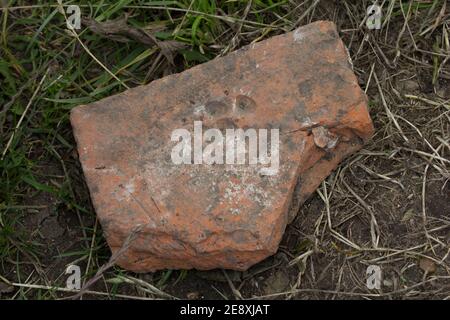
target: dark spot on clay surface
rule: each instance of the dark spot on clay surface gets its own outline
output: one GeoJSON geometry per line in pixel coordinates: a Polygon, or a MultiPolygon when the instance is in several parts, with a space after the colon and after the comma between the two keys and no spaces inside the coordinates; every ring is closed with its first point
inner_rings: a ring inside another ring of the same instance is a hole
{"type": "Polygon", "coordinates": [[[230,106],[223,101],[214,100],[206,103],[205,108],[207,112],[211,115],[217,116],[218,115],[222,115],[224,114],[228,111],[229,107],[230,106]]]}
{"type": "Polygon", "coordinates": [[[298,91],[301,97],[307,97],[307,98],[311,97],[312,89],[313,84],[311,79],[310,81],[309,79],[298,84],[298,91]]]}
{"type": "Polygon", "coordinates": [[[306,121],[309,115],[306,111],[306,106],[304,101],[302,100],[298,100],[296,104],[291,110],[287,113],[283,122],[287,123],[292,119],[293,119],[298,122],[302,123],[306,121]]]}
{"type": "Polygon", "coordinates": [[[236,98],[236,106],[239,111],[248,112],[252,111],[256,109],[256,102],[251,98],[245,95],[238,95],[236,98]]]}

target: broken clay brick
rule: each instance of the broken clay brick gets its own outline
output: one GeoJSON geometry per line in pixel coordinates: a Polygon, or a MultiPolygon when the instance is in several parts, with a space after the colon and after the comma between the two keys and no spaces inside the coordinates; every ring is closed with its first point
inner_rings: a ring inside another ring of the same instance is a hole
{"type": "Polygon", "coordinates": [[[226,56],[192,68],[182,73],[168,76],[151,83],[73,110],[71,116],[80,159],[95,209],[113,253],[123,246],[126,239],[139,227],[117,262],[122,267],[139,273],[161,269],[204,269],[223,268],[244,270],[276,252],[287,223],[292,220],[301,205],[343,158],[359,149],[374,131],[367,109],[367,101],[352,70],[346,49],[339,37],[334,24],[330,22],[316,22],[291,32],[245,47],[226,56]],[[262,174],[263,164],[175,164],[171,155],[176,142],[170,140],[174,130],[180,128],[192,132],[196,121],[203,125],[203,130],[215,128],[223,132],[230,128],[279,129],[279,168],[275,174],[262,174]]]}

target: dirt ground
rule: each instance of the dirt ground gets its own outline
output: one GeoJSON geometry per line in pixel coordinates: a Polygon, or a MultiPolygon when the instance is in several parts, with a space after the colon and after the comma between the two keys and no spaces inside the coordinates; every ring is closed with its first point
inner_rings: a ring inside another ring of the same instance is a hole
{"type": "MultiPolygon", "coordinates": [[[[382,30],[368,31],[363,23],[366,1],[356,2],[321,1],[299,21],[307,7],[303,7],[292,20],[292,28],[313,21],[327,19],[335,21],[352,58],[355,72],[370,101],[370,112],[376,131],[372,140],[359,152],[347,159],[325,180],[317,191],[301,208],[295,220],[288,226],[278,252],[245,272],[178,270],[141,274],[131,273],[114,266],[103,272],[102,268],[108,261],[110,254],[91,204],[77,155],[70,125],[67,119],[54,125],[68,143],[54,142],[56,157],[47,156],[54,151],[37,142],[25,156],[32,161],[38,188],[28,186],[20,188],[21,200],[13,204],[4,197],[0,203],[2,228],[0,274],[0,298],[29,298],[50,299],[74,296],[74,292],[65,292],[67,265],[76,264],[81,267],[84,285],[97,276],[97,281],[88,287],[83,299],[129,298],[140,299],[166,298],[201,299],[444,299],[450,298],[450,70],[449,62],[450,6],[443,1],[412,1],[425,7],[403,6],[403,11],[395,5],[396,1],[385,1],[384,9],[394,8],[382,30]],[[380,266],[382,273],[381,289],[368,289],[366,269],[371,265],[380,266]],[[59,191],[47,192],[42,185],[59,191]]],[[[248,31],[244,25],[238,47],[257,39],[262,33],[248,31]]],[[[29,144],[34,139],[32,134],[24,137],[29,144]]],[[[5,126],[14,127],[13,121],[6,120],[5,126]]],[[[294,2],[285,5],[295,8],[298,3],[294,2]]],[[[262,37],[282,32],[278,30],[262,37]]]]}

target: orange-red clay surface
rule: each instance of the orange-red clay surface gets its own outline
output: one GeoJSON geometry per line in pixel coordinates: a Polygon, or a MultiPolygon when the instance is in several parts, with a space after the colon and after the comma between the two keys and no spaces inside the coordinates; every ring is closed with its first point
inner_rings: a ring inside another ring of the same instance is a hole
{"type": "Polygon", "coordinates": [[[221,268],[244,270],[276,252],[286,226],[306,199],[345,157],[358,150],[373,133],[373,126],[367,110],[367,98],[358,85],[345,47],[332,22],[321,21],[243,48],[224,57],[218,58],[178,74],[174,74],[89,105],[77,107],[70,113],[80,159],[95,209],[113,253],[122,247],[126,238],[139,226],[139,231],[117,262],[120,266],[140,273],[162,269],[206,269],[221,268]],[[280,149],[278,175],[264,175],[260,173],[261,165],[175,165],[171,159],[172,149],[176,143],[170,140],[173,129],[184,128],[192,132],[194,121],[202,121],[204,128],[279,129],[280,149]]]}

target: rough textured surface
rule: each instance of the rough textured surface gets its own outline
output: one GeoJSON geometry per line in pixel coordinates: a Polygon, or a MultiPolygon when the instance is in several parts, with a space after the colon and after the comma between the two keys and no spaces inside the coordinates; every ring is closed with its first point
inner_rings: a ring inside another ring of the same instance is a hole
{"type": "Polygon", "coordinates": [[[316,22],[292,32],[257,43],[179,74],[169,76],[151,83],[73,110],[71,118],[80,158],[94,205],[112,252],[121,248],[126,238],[139,226],[139,232],[118,261],[119,266],[138,272],[152,271],[167,268],[192,268],[203,269],[224,268],[244,270],[275,252],[288,222],[301,204],[344,157],[358,150],[374,131],[367,109],[366,97],[359,87],[344,46],[332,22],[316,22]],[[192,132],[194,120],[202,120],[205,128],[280,128],[280,168],[277,175],[260,175],[261,166],[229,165],[174,165],[170,156],[175,143],[170,140],[173,129],[185,128],[192,132]]]}

